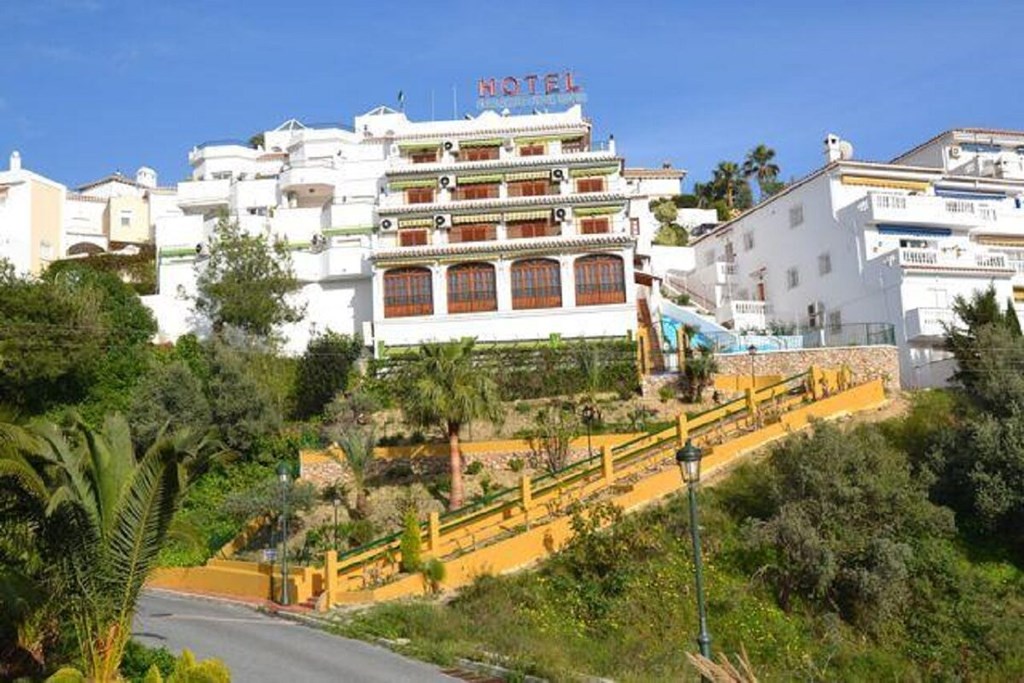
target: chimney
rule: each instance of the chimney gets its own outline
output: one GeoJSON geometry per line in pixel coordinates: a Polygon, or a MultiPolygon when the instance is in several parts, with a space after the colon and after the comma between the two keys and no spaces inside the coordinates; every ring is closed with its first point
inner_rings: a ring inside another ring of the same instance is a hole
{"type": "Polygon", "coordinates": [[[16,150],[10,154],[9,161],[9,169],[12,171],[16,171],[21,170],[22,167],[20,153],[16,150]]]}
{"type": "Polygon", "coordinates": [[[837,161],[841,158],[840,143],[840,139],[836,134],[829,133],[826,137],[824,143],[824,149],[826,161],[827,164],[837,161]]]}
{"type": "Polygon", "coordinates": [[[148,167],[141,167],[137,170],[135,180],[140,185],[147,188],[155,188],[157,185],[157,176],[156,171],[148,167]]]}

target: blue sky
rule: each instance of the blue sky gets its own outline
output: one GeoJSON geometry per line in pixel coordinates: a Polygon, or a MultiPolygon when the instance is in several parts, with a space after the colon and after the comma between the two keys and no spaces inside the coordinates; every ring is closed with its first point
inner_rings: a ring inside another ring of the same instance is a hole
{"type": "Polygon", "coordinates": [[[459,89],[460,114],[473,110],[477,78],[573,69],[589,97],[586,109],[601,138],[613,132],[629,165],[655,165],[667,160],[690,171],[689,181],[703,179],[720,159],[742,160],[744,152],[761,141],[775,148],[786,179],[819,167],[823,135],[831,130],[854,142],[856,158],[884,160],[948,127],[965,126],[1024,128],[1024,61],[1017,57],[1024,3],[1015,1],[829,2],[553,1],[345,2],[81,0],[0,0],[0,167],[11,149],[21,150],[26,167],[74,186],[118,169],[129,174],[144,163],[158,169],[162,185],[186,178],[188,148],[207,139],[243,138],[293,117],[310,121],[345,120],[380,103],[392,104],[401,88],[410,117],[429,118],[431,89],[439,116],[451,114],[451,87],[459,89]]]}

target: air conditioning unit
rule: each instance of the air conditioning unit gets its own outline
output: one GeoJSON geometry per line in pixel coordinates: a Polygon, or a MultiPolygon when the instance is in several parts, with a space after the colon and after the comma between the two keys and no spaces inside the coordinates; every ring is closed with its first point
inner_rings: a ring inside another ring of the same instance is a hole
{"type": "Polygon", "coordinates": [[[506,151],[512,152],[515,148],[515,143],[513,138],[509,137],[504,140],[503,145],[506,151]]]}
{"type": "Polygon", "coordinates": [[[389,217],[380,219],[378,224],[380,229],[384,231],[396,230],[398,226],[397,219],[389,217]]]}
{"type": "Polygon", "coordinates": [[[445,229],[452,227],[452,220],[450,214],[438,214],[433,217],[434,228],[445,229]]]}
{"type": "Polygon", "coordinates": [[[571,213],[569,208],[565,207],[558,207],[553,210],[553,216],[555,221],[560,222],[564,222],[570,219],[571,213]]]}
{"type": "Polygon", "coordinates": [[[459,144],[458,140],[452,139],[443,141],[443,147],[444,151],[452,153],[459,153],[459,144]]]}
{"type": "Polygon", "coordinates": [[[453,189],[456,185],[456,177],[452,175],[443,175],[438,178],[438,186],[442,189],[453,189]]]}
{"type": "Polygon", "coordinates": [[[949,157],[955,159],[959,158],[961,154],[961,149],[958,145],[954,145],[949,148],[949,157]]]}
{"type": "Polygon", "coordinates": [[[197,243],[195,246],[195,252],[198,257],[207,253],[207,246],[203,243],[197,243]]]}
{"type": "Polygon", "coordinates": [[[552,181],[559,182],[566,182],[569,178],[569,173],[567,168],[559,167],[551,170],[550,176],[552,181]]]}

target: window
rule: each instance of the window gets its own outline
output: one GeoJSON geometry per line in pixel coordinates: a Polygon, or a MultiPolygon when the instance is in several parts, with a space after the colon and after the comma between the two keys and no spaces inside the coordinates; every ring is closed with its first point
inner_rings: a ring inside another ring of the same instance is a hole
{"type": "Polygon", "coordinates": [[[449,267],[447,273],[448,295],[448,313],[459,313],[497,310],[495,272],[493,265],[482,263],[467,263],[449,267]]]}
{"type": "Polygon", "coordinates": [[[635,237],[639,236],[640,232],[640,223],[639,218],[634,217],[629,219],[630,231],[631,236],[635,237]]]}
{"type": "Polygon", "coordinates": [[[563,140],[561,146],[563,154],[579,153],[585,151],[585,144],[584,140],[581,136],[580,138],[567,139],[563,140]]]}
{"type": "Polygon", "coordinates": [[[120,227],[130,227],[132,220],[132,211],[120,211],[120,227]]]}
{"type": "Polygon", "coordinates": [[[602,177],[597,177],[593,178],[582,178],[576,181],[576,191],[580,193],[603,192],[605,188],[605,179],[602,177]]]}
{"type": "Polygon", "coordinates": [[[222,171],[220,172],[215,172],[210,175],[213,180],[230,180],[232,177],[232,173],[229,171],[222,171]]]}
{"type": "Polygon", "coordinates": [[[509,222],[507,234],[508,239],[520,239],[540,237],[556,236],[560,234],[560,228],[546,220],[537,220],[533,221],[525,221],[509,222]]]}
{"type": "Polygon", "coordinates": [[[787,270],[786,274],[787,288],[789,289],[793,289],[799,286],[799,272],[796,267],[792,267],[787,270]]]}
{"type": "Polygon", "coordinates": [[[399,241],[399,246],[421,246],[428,244],[428,231],[425,229],[406,229],[398,231],[399,241]]]}
{"type": "Polygon", "coordinates": [[[434,195],[435,191],[433,187],[420,187],[418,188],[410,188],[406,190],[406,202],[409,204],[415,204],[432,203],[434,200],[434,195]]]}
{"type": "Polygon", "coordinates": [[[819,255],[818,261],[819,275],[825,275],[831,273],[832,269],[831,257],[829,252],[826,252],[819,255]]]}
{"type": "Polygon", "coordinates": [[[704,261],[705,265],[709,266],[715,263],[716,255],[715,250],[712,249],[704,253],[704,261]]]}
{"type": "Polygon", "coordinates": [[[744,232],[743,239],[743,245],[745,251],[750,251],[754,246],[754,235],[752,231],[744,232]]]}
{"type": "Polygon", "coordinates": [[[584,218],[579,221],[580,224],[579,229],[580,234],[597,234],[608,233],[610,230],[610,221],[608,217],[601,217],[599,218],[584,218]]]}
{"type": "Polygon", "coordinates": [[[496,226],[493,224],[473,224],[471,225],[459,225],[452,228],[449,234],[449,243],[488,241],[496,240],[496,226]]]}
{"type": "Polygon", "coordinates": [[[827,322],[830,332],[836,333],[840,331],[842,326],[841,311],[835,310],[827,313],[827,322]]]}
{"type": "Polygon", "coordinates": [[[429,315],[433,314],[432,293],[432,274],[430,270],[425,268],[400,268],[387,271],[384,275],[384,318],[429,315]]]}
{"type": "Polygon", "coordinates": [[[471,184],[457,187],[455,193],[455,200],[491,199],[499,197],[499,183],[480,183],[478,184],[471,184]]]}
{"type": "Polygon", "coordinates": [[[530,144],[526,144],[519,147],[519,156],[540,156],[545,154],[545,145],[542,143],[534,143],[530,144]]]}
{"type": "Polygon", "coordinates": [[[530,259],[513,263],[511,268],[512,282],[512,309],[558,308],[562,306],[560,271],[559,262],[547,259],[530,259]]]}
{"type": "Polygon", "coordinates": [[[485,147],[470,147],[461,149],[459,155],[459,161],[481,161],[498,159],[500,154],[499,146],[487,146],[485,147]]]}
{"type": "Polygon", "coordinates": [[[411,153],[409,158],[413,164],[428,163],[435,163],[437,160],[437,150],[430,150],[428,151],[420,151],[411,153]]]}
{"type": "Polygon", "coordinates": [[[595,255],[578,258],[575,263],[576,295],[576,305],[581,306],[607,304],[624,303],[626,299],[623,262],[621,258],[611,255],[595,255]]]}
{"type": "Polygon", "coordinates": [[[552,194],[552,185],[549,180],[529,180],[512,182],[508,184],[508,197],[515,197],[540,196],[552,194]]]}
{"type": "Polygon", "coordinates": [[[803,223],[804,219],[803,214],[803,210],[802,203],[789,208],[789,224],[791,228],[795,227],[803,223]]]}

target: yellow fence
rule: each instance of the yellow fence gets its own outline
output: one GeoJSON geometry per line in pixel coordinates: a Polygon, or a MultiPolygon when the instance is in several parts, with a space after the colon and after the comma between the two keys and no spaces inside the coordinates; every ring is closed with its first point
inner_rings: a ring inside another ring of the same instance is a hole
{"type": "MultiPolygon", "coordinates": [[[[504,572],[534,563],[561,548],[571,534],[570,510],[576,503],[603,498],[629,511],[680,489],[680,476],[672,458],[675,450],[688,437],[704,449],[704,469],[710,475],[742,454],[807,426],[812,419],[833,417],[877,406],[885,400],[881,379],[854,386],[849,371],[812,368],[808,372],[754,390],[748,388],[743,398],[695,415],[680,415],[674,427],[653,433],[601,443],[599,459],[576,463],[561,471],[533,478],[523,477],[518,485],[488,500],[443,515],[433,514],[422,527],[425,555],[443,560],[446,568],[445,588],[458,588],[480,575],[504,572]]],[[[328,551],[323,569],[301,568],[289,573],[290,593],[298,603],[320,595],[318,606],[376,601],[423,593],[426,587],[420,575],[400,575],[400,534],[394,534],[339,555],[328,551]]],[[[270,566],[213,559],[205,567],[158,570],[149,583],[155,586],[263,598],[279,591],[279,575],[271,586],[272,572],[270,566]]]]}

